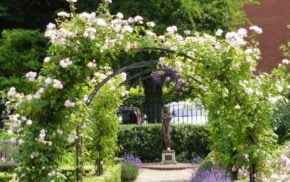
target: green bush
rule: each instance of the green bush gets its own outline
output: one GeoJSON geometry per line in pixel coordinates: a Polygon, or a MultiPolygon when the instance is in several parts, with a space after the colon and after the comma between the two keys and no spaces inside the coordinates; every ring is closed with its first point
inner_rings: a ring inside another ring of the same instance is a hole
{"type": "Polygon", "coordinates": [[[177,25],[180,30],[191,29],[201,31],[212,31],[221,28],[227,31],[237,27],[245,22],[245,13],[241,9],[244,5],[256,1],[254,0],[193,0],[140,0],[136,1],[128,0],[115,0],[110,7],[114,13],[121,12],[126,16],[133,16],[140,15],[144,17],[146,21],[150,20],[156,22],[158,26],[156,28],[158,33],[163,32],[167,26],[177,25]]]}
{"type": "Polygon", "coordinates": [[[289,103],[287,104],[281,104],[278,106],[276,111],[273,116],[273,125],[275,133],[278,135],[278,143],[281,144],[285,143],[285,142],[290,140],[290,105],[289,103]]]}
{"type": "Polygon", "coordinates": [[[133,163],[127,162],[126,163],[122,163],[121,166],[121,178],[122,182],[127,182],[134,181],[137,177],[139,174],[139,168],[135,165],[133,163]]]}
{"type": "MultiPolygon", "coordinates": [[[[140,157],[141,160],[146,162],[157,161],[161,161],[161,154],[163,149],[162,124],[149,124],[147,125],[138,126],[136,125],[122,125],[120,130],[119,137],[119,143],[120,149],[119,154],[120,156],[129,153],[140,157]]],[[[182,124],[178,125],[172,125],[171,140],[171,148],[175,150],[177,160],[180,162],[186,161],[190,161],[193,157],[198,156],[206,156],[209,152],[208,136],[209,134],[206,126],[194,125],[189,125],[182,124]]]]}
{"type": "Polygon", "coordinates": [[[2,33],[2,38],[0,41],[0,90],[7,89],[13,86],[19,91],[27,93],[31,90],[31,84],[24,77],[25,74],[30,71],[39,71],[42,64],[42,61],[46,54],[47,47],[48,43],[47,39],[43,35],[43,34],[36,30],[31,30],[16,29],[12,30],[4,30],[2,33]]]}
{"type": "Polygon", "coordinates": [[[12,174],[8,173],[2,173],[1,171],[0,176],[0,182],[6,182],[12,179],[12,174]]]}

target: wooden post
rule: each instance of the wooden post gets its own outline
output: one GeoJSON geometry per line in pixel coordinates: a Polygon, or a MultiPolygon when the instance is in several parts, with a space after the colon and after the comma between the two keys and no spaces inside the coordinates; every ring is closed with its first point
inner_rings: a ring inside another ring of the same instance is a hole
{"type": "Polygon", "coordinates": [[[76,129],[76,181],[78,182],[82,182],[82,171],[81,154],[81,135],[80,133],[81,127],[79,124],[76,129]]]}
{"type": "Polygon", "coordinates": [[[252,164],[250,167],[250,175],[249,173],[250,177],[250,182],[256,182],[256,168],[255,164],[252,164]]]}

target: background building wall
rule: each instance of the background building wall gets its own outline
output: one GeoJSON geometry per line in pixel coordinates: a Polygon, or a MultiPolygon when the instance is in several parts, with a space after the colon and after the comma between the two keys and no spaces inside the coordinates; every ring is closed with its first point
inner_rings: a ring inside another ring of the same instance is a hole
{"type": "Polygon", "coordinates": [[[290,41],[290,31],[287,27],[288,24],[290,24],[290,0],[261,0],[260,4],[254,5],[249,5],[244,8],[249,20],[249,24],[258,25],[263,29],[263,34],[257,37],[260,43],[260,47],[262,54],[262,59],[259,63],[258,67],[258,71],[267,72],[271,71],[275,67],[280,63],[283,57],[279,48],[281,44],[285,44],[286,42],[290,41]]]}

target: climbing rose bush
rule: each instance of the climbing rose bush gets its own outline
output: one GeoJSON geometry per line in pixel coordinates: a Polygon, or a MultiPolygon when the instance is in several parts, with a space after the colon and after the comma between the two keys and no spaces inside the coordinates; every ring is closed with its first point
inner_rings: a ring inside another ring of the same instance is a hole
{"type": "MultiPolygon", "coordinates": [[[[41,72],[37,74],[30,72],[25,76],[34,84],[34,92],[28,95],[24,95],[11,88],[8,94],[10,100],[7,105],[10,110],[15,110],[14,114],[10,116],[10,131],[18,134],[19,151],[17,158],[19,168],[17,177],[21,181],[64,181],[65,177],[59,172],[60,159],[68,145],[74,142],[76,136],[74,130],[78,125],[85,126],[85,122],[93,121],[93,116],[102,116],[100,112],[88,109],[87,104],[92,101],[92,108],[103,108],[106,115],[114,113],[115,109],[100,106],[100,103],[106,103],[107,98],[97,94],[98,100],[94,103],[90,94],[93,89],[93,85],[105,78],[102,72],[104,67],[111,67],[117,60],[118,54],[125,52],[129,55],[141,51],[161,51],[163,56],[159,59],[160,67],[167,67],[178,75],[178,81],[195,88],[193,94],[199,96],[208,111],[211,136],[211,149],[215,151],[215,157],[219,164],[229,169],[236,168],[254,169],[254,172],[267,170],[267,160],[271,158],[272,151],[275,147],[276,137],[271,129],[269,119],[276,103],[281,101],[288,102],[283,98],[289,89],[289,74],[287,70],[287,64],[282,64],[271,74],[254,75],[255,67],[260,56],[255,42],[248,42],[244,39],[249,35],[246,29],[240,29],[236,32],[231,32],[224,34],[221,30],[217,32],[217,37],[210,35],[187,31],[185,36],[178,33],[176,26],[168,27],[164,35],[158,35],[152,31],[153,23],[146,23],[141,16],[131,17],[124,20],[122,14],[111,15],[108,11],[107,6],[112,1],[106,1],[98,7],[98,12],[85,12],[78,14],[74,12],[76,0],[69,0],[71,13],[61,13],[55,24],[49,22],[45,34],[50,40],[51,44],[41,72]]],[[[120,81],[112,81],[98,94],[115,94],[109,99],[116,99],[112,107],[117,107],[120,103],[119,97],[122,96],[123,91],[118,88],[120,81]]],[[[116,120],[112,118],[113,127],[112,131],[116,132],[116,120]]],[[[250,28],[258,33],[262,33],[256,28],[250,28]]],[[[108,150],[108,154],[112,155],[112,150],[108,150]]],[[[108,121],[104,116],[102,122],[108,121]]],[[[91,134],[93,139],[98,136],[91,134]]],[[[106,136],[103,141],[107,141],[106,136]]]]}

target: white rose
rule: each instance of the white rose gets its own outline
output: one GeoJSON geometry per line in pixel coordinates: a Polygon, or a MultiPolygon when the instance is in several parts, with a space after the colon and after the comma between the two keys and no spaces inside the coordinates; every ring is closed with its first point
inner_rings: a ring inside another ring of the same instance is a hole
{"type": "Polygon", "coordinates": [[[249,29],[254,31],[258,34],[262,34],[263,32],[262,28],[259,27],[255,25],[250,27],[249,28],[249,29]]]}
{"type": "Polygon", "coordinates": [[[27,119],[26,124],[30,126],[31,124],[32,126],[32,120],[28,120],[27,119]]]}
{"type": "Polygon", "coordinates": [[[282,62],[284,64],[289,64],[290,62],[288,59],[283,59],[282,62]]]}

